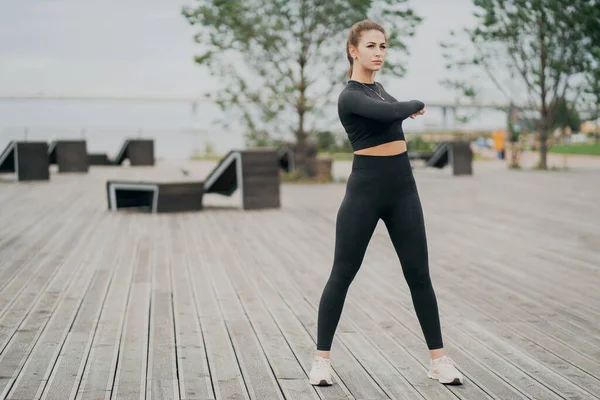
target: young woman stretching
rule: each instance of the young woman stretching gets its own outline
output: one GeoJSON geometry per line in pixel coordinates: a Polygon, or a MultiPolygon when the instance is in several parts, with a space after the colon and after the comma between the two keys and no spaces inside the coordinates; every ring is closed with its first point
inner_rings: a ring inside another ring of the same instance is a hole
{"type": "Polygon", "coordinates": [[[410,290],[415,311],[431,356],[428,377],[445,384],[462,384],[463,376],[444,352],[436,298],[429,275],[428,254],[423,215],[420,200],[408,156],[401,121],[424,113],[424,104],[420,101],[399,102],[374,80],[375,74],[382,67],[386,53],[386,31],[378,24],[366,19],[352,26],[347,40],[347,56],[350,63],[349,80],[339,97],[338,106],[339,118],[347,133],[354,151],[352,171],[347,183],[346,193],[337,214],[334,259],[332,270],[321,297],[318,316],[318,333],[317,350],[309,377],[311,385],[332,385],[331,364],[329,356],[333,338],[340,318],[348,289],[361,265],[369,242],[379,219],[383,219],[401,263],[404,275],[410,290]]]}

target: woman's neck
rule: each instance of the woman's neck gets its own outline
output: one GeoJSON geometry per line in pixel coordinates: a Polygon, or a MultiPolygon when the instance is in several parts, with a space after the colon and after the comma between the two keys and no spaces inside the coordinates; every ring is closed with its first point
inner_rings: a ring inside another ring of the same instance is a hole
{"type": "Polygon", "coordinates": [[[350,79],[353,80],[363,83],[369,84],[373,84],[375,81],[375,76],[376,72],[374,71],[368,71],[363,68],[359,65],[357,65],[357,68],[353,69],[353,71],[350,79]]]}

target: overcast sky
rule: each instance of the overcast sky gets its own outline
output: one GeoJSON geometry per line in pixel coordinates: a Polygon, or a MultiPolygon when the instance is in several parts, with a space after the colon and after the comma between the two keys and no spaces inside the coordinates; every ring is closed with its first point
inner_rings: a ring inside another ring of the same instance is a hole
{"type": "MultiPolygon", "coordinates": [[[[193,39],[196,28],[189,25],[181,13],[181,6],[195,4],[191,0],[0,0],[0,95],[19,95],[142,96],[199,98],[218,87],[218,80],[192,60],[199,50],[193,39]]],[[[114,131],[114,139],[137,132],[141,128],[166,134],[180,128],[203,129],[223,149],[242,143],[241,129],[221,130],[213,120],[223,115],[215,105],[206,102],[192,114],[190,103],[164,104],[110,102],[0,101],[0,147],[8,140],[21,138],[26,131],[29,138],[45,139],[54,135],[78,134],[85,129],[89,138],[99,140],[114,131]]],[[[400,100],[417,98],[427,103],[438,101],[452,101],[455,96],[439,84],[440,80],[447,77],[439,45],[440,40],[446,40],[450,30],[472,25],[472,0],[410,0],[411,5],[424,20],[417,29],[416,36],[406,41],[411,53],[406,66],[408,73],[403,79],[383,79],[387,90],[400,100]]],[[[426,117],[410,121],[406,129],[413,131],[443,127],[441,109],[430,108],[426,117]]],[[[474,129],[495,129],[504,125],[503,113],[485,112],[468,125],[474,129]]],[[[332,106],[331,129],[342,131],[332,106]]],[[[342,47],[340,62],[347,64],[342,47]]],[[[114,144],[97,144],[99,148],[114,144]]]]}
{"type": "MultiPolygon", "coordinates": [[[[197,48],[192,39],[194,30],[180,14],[181,6],[187,2],[181,0],[21,0],[0,2],[0,94],[87,94],[196,96],[201,92],[211,89],[215,80],[192,61],[197,48]]],[[[395,89],[407,95],[432,101],[447,99],[453,97],[438,83],[445,73],[438,43],[447,36],[449,30],[472,23],[472,0],[413,0],[412,5],[425,20],[418,28],[416,37],[407,40],[411,53],[406,78],[393,84],[395,89]]]]}

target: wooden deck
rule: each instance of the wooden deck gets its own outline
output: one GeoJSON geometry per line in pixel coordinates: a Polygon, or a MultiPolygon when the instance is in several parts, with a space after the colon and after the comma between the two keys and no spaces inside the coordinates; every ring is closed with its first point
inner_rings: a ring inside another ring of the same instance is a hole
{"type": "MultiPolygon", "coordinates": [[[[105,182],[109,177],[183,177],[178,167],[92,167],[88,175],[52,174],[50,182],[28,183],[0,181],[0,399],[328,399],[600,399],[600,168],[588,167],[569,172],[513,172],[481,162],[472,177],[451,177],[447,171],[415,170],[426,216],[432,278],[439,301],[446,349],[465,374],[467,383],[460,387],[446,387],[426,378],[428,355],[399,264],[383,223],[378,226],[360,271],[349,292],[332,353],[336,384],[326,388],[312,388],[306,379],[315,345],[318,300],[331,268],[335,216],[345,185],[282,185],[282,209],[246,212],[237,209],[236,200],[206,195],[208,206],[203,212],[172,215],[154,215],[107,211],[105,182]]],[[[189,164],[187,180],[206,175],[213,164],[189,164]]],[[[336,174],[348,173],[348,164],[336,164],[336,174]]]]}

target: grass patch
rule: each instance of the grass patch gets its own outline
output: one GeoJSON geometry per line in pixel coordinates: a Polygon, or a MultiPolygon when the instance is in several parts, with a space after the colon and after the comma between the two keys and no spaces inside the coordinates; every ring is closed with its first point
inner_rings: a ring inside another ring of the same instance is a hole
{"type": "Polygon", "coordinates": [[[587,155],[600,156],[600,143],[577,143],[575,144],[564,144],[552,146],[549,150],[550,153],[561,154],[587,155]]]}
{"type": "Polygon", "coordinates": [[[484,155],[479,152],[475,151],[474,153],[473,151],[473,161],[490,161],[498,159],[496,157],[488,156],[484,155]]]}
{"type": "Polygon", "coordinates": [[[335,161],[351,161],[353,158],[353,153],[349,152],[319,152],[318,154],[319,156],[328,157],[332,158],[335,161]]]}
{"type": "Polygon", "coordinates": [[[222,159],[224,155],[212,154],[197,154],[189,157],[189,160],[198,161],[218,161],[222,159]]]}

